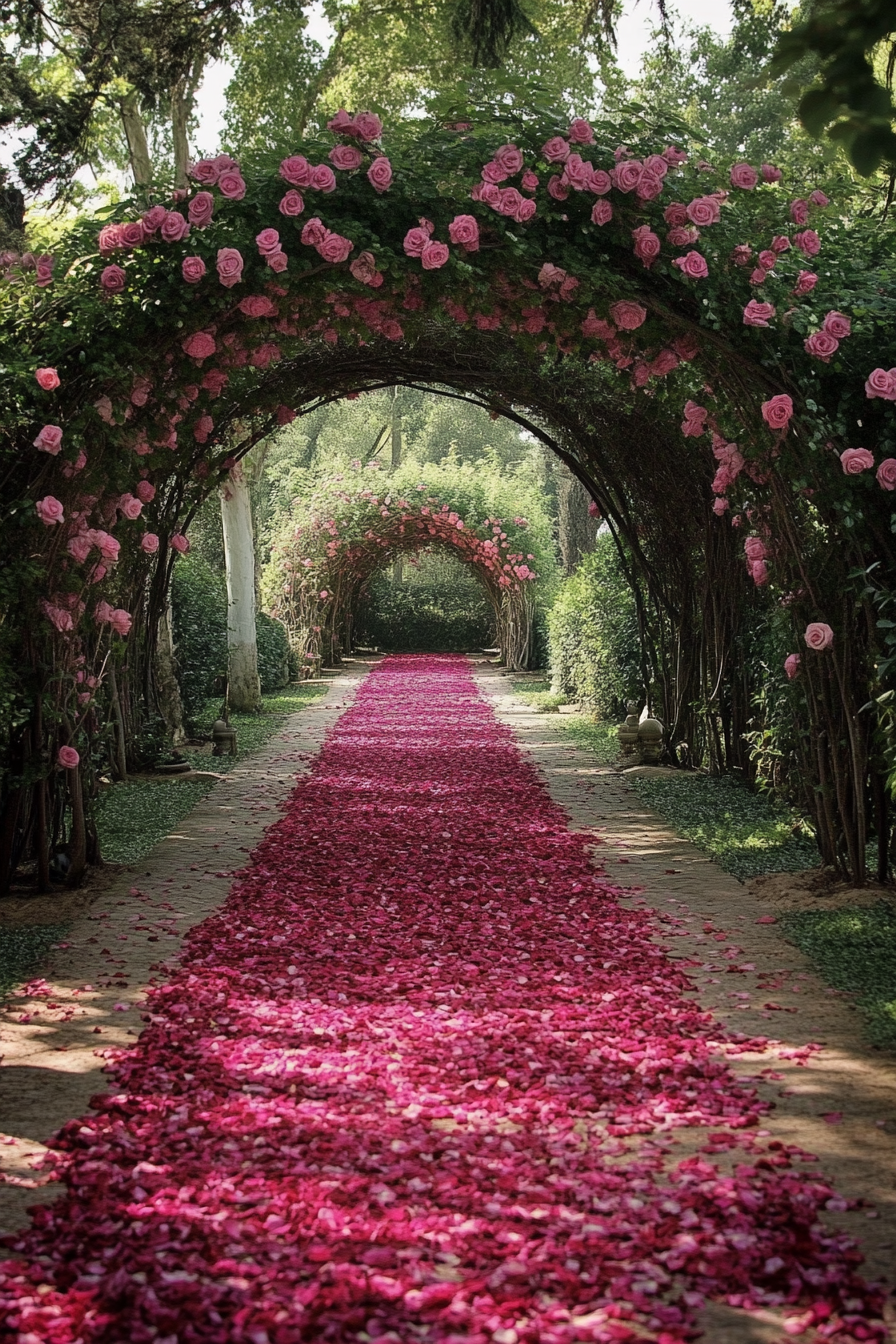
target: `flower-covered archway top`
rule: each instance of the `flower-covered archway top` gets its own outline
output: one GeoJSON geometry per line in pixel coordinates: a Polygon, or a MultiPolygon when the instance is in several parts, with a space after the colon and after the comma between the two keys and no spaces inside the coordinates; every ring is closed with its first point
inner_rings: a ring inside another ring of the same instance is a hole
{"type": "Polygon", "coordinates": [[[673,144],[628,143],[612,145],[613,127],[574,119],[561,135],[522,125],[515,141],[502,140],[503,128],[456,125],[395,134],[396,152],[389,151],[378,117],[341,113],[329,124],[335,141],[283,159],[274,171],[245,174],[227,154],[193,165],[195,189],[74,238],[74,260],[6,256],[5,314],[12,381],[7,381],[8,422],[16,426],[16,478],[42,528],[47,567],[43,614],[64,634],[86,620],[124,631],[114,565],[123,547],[144,568],[161,545],[180,542],[167,490],[154,508],[159,486],[176,479],[181,509],[231,463],[238,425],[286,423],[294,415],[284,368],[312,345],[412,340],[416,329],[434,320],[509,336],[534,360],[556,355],[603,363],[651,395],[669,396],[681,411],[683,435],[710,442],[718,463],[716,512],[735,512],[766,486],[771,470],[804,469],[807,452],[829,495],[873,465],[884,492],[896,487],[896,461],[849,442],[837,445],[842,465],[825,454],[820,434],[843,429],[844,392],[883,404],[896,398],[896,373],[870,368],[864,351],[852,380],[837,379],[836,410],[826,413],[822,396],[833,360],[841,373],[852,336],[851,317],[819,302],[815,262],[822,244],[815,224],[830,203],[818,189],[789,200],[774,165],[737,163],[721,174],[673,144]],[[796,412],[827,429],[787,435],[796,412]],[[799,407],[794,387],[801,384],[816,395],[799,407]]]}
{"type": "Polygon", "coordinates": [[[359,462],[321,485],[308,500],[298,500],[280,530],[265,575],[263,591],[268,609],[284,622],[300,665],[317,668],[322,658],[331,662],[350,646],[353,613],[367,579],[397,556],[432,548],[446,549],[470,566],[487,593],[493,611],[499,646],[507,666],[526,668],[533,651],[534,586],[542,565],[551,573],[549,525],[537,510],[533,522],[516,512],[508,518],[498,511],[513,493],[512,484],[498,489],[494,480],[449,462],[438,466],[410,461],[388,477],[373,464],[364,470],[359,462]]]}

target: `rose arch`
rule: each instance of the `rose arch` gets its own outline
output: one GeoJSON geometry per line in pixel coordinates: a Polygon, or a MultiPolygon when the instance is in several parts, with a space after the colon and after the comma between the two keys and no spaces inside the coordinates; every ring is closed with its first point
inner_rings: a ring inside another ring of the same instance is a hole
{"type": "Polygon", "coordinates": [[[225,155],[193,166],[194,188],[124,205],[69,235],[57,258],[5,255],[3,296],[4,772],[0,883],[25,859],[46,884],[50,848],[66,825],[76,882],[93,852],[88,805],[98,770],[126,754],[165,674],[155,647],[170,574],[195,509],[258,439],[322,402],[397,382],[472,399],[523,424],[560,454],[591,492],[649,595],[639,611],[675,752],[702,753],[717,766],[744,765],[754,686],[739,651],[745,610],[764,602],[783,631],[797,757],[825,860],[862,880],[870,824],[886,858],[891,825],[884,779],[890,742],[885,715],[860,711],[880,694],[881,639],[873,603],[888,604],[894,545],[890,523],[896,464],[892,414],[896,377],[878,352],[895,315],[887,259],[808,182],[786,187],[773,164],[712,166],[689,154],[657,125],[533,124],[502,113],[386,133],[373,114],[338,115],[328,141],[312,142],[282,162],[239,166],[225,155]]]}
{"type": "Polygon", "coordinates": [[[352,646],[352,625],[359,600],[371,575],[398,557],[430,549],[446,550],[468,565],[482,585],[492,610],[498,644],[506,667],[527,669],[534,652],[535,585],[550,539],[517,512],[505,517],[505,506],[513,492],[484,488],[472,469],[447,470],[410,462],[389,477],[355,462],[350,471],[326,482],[308,501],[299,501],[275,543],[263,586],[269,612],[283,621],[300,666],[332,662],[352,646]]]}

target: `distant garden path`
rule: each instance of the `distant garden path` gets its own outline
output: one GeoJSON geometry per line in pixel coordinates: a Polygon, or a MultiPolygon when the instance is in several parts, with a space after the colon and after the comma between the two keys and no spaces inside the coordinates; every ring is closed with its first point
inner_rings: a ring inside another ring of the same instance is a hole
{"type": "Polygon", "coordinates": [[[881,1339],[880,1297],[855,1278],[855,1254],[843,1236],[823,1229],[818,1214],[836,1195],[802,1158],[763,1131],[767,1105],[727,1062],[764,1045],[756,1036],[730,1036],[690,998],[691,981],[654,938],[658,926],[591,866],[589,839],[575,831],[480,692],[465,658],[386,658],[366,679],[223,908],[192,929],[173,979],[151,996],[152,1023],[119,1064],[113,1093],[98,1102],[98,1115],[67,1126],[61,1145],[69,1193],[16,1239],[3,1286],[1,1341],[269,1344],[357,1341],[528,1344],[688,1341],[707,1297],[756,1310],[733,1340],[781,1338],[752,1331],[785,1316],[789,1333],[846,1340],[881,1339]]]}

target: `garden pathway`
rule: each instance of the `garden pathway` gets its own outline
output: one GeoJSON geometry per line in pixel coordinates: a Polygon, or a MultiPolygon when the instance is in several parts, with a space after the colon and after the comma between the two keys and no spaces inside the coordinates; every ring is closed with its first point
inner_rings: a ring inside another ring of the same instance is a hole
{"type": "MultiPolygon", "coordinates": [[[[477,682],[575,827],[598,842],[595,858],[636,893],[622,904],[655,911],[658,942],[685,968],[700,1001],[728,1031],[770,1038],[771,1046],[760,1053],[747,1052],[729,1063],[735,1073],[750,1080],[772,1109],[762,1122],[782,1143],[799,1145],[820,1158],[820,1168],[842,1195],[860,1202],[855,1209],[825,1212],[825,1220],[845,1229],[862,1245],[866,1275],[896,1282],[896,1063],[867,1044],[856,1007],[817,978],[803,953],[780,937],[772,904],[763,904],[643,804],[618,767],[596,764],[592,754],[573,745],[554,716],[536,712],[513,694],[508,676],[487,663],[476,667],[477,682]]],[[[778,1341],[780,1328],[758,1316],[750,1323],[714,1305],[709,1337],[714,1341],[778,1341]]],[[[896,1312],[888,1306],[891,1338],[896,1339],[896,1312]]]]}
{"type": "MultiPolygon", "coordinates": [[[[221,777],[178,827],[139,861],[103,883],[101,896],[86,905],[54,952],[50,968],[0,1008],[0,1231],[8,1231],[27,1223],[27,1207],[56,1198],[63,1188],[34,1170],[50,1138],[65,1122],[86,1112],[91,1095],[103,1090],[106,1055],[126,1045],[139,1032],[147,993],[174,965],[185,934],[225,900],[234,878],[294,787],[296,776],[305,773],[326,732],[350,703],[368,663],[345,664],[325,695],[289,717],[281,730],[263,748],[221,777]]],[[[179,788],[177,779],[157,787],[179,788]]]]}
{"type": "MultiPolygon", "coordinates": [[[[761,1045],[750,1033],[727,1036],[693,998],[693,984],[656,938],[657,922],[593,869],[590,851],[480,694],[465,659],[391,658],[377,666],[297,787],[286,815],[269,830],[224,908],[194,928],[168,984],[152,992],[144,1036],[118,1059],[114,1088],[92,1116],[67,1126],[58,1146],[69,1194],[15,1238],[0,1297],[8,1312],[0,1341],[249,1344],[374,1341],[384,1344],[557,1344],[687,1340],[708,1296],[736,1306],[707,1316],[712,1341],[780,1339],[783,1315],[789,1334],[855,1340],[882,1337],[872,1324],[879,1301],[855,1276],[849,1243],[821,1227],[819,1212],[841,1203],[801,1151],[774,1138],[759,1093],[730,1068],[761,1045]]],[[[759,1059],[782,1069],[780,1049],[759,1059]]]]}

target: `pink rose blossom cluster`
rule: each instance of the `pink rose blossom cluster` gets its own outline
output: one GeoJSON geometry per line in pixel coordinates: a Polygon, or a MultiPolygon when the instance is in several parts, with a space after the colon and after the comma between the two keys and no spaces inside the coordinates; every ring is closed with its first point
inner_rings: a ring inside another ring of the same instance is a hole
{"type": "Polygon", "coordinates": [[[705,433],[708,414],[708,410],[689,399],[684,406],[684,417],[681,427],[682,434],[686,437],[700,437],[705,433]]]}
{"type": "Polygon", "coordinates": [[[103,599],[97,605],[94,612],[94,619],[98,625],[109,625],[115,633],[123,637],[129,635],[133,622],[133,618],[125,609],[113,607],[103,599]]]}
{"type": "Polygon", "coordinates": [[[762,539],[756,536],[750,536],[744,540],[744,548],[748,570],[756,586],[763,586],[768,582],[767,555],[767,549],[762,539]]]}
{"type": "MultiPolygon", "coordinates": [[[[279,175],[294,188],[319,191],[326,195],[336,191],[337,181],[331,166],[324,164],[313,166],[304,155],[292,155],[280,162],[279,175]]],[[[281,202],[281,211],[288,214],[283,209],[281,202]]]]}
{"type": "Polygon", "coordinates": [[[890,401],[896,401],[896,367],[889,370],[878,368],[871,372],[865,384],[865,390],[868,398],[880,398],[890,401]]]}
{"type": "Polygon", "coordinates": [[[369,112],[361,112],[352,116],[344,109],[340,109],[337,113],[327,124],[329,129],[336,134],[361,140],[366,143],[380,139],[383,128],[381,119],[376,114],[369,112]]]}
{"type": "Polygon", "coordinates": [[[328,229],[318,217],[313,217],[307,221],[302,230],[301,239],[303,244],[314,247],[325,262],[335,265],[346,261],[355,246],[350,240],[328,229]]]}

